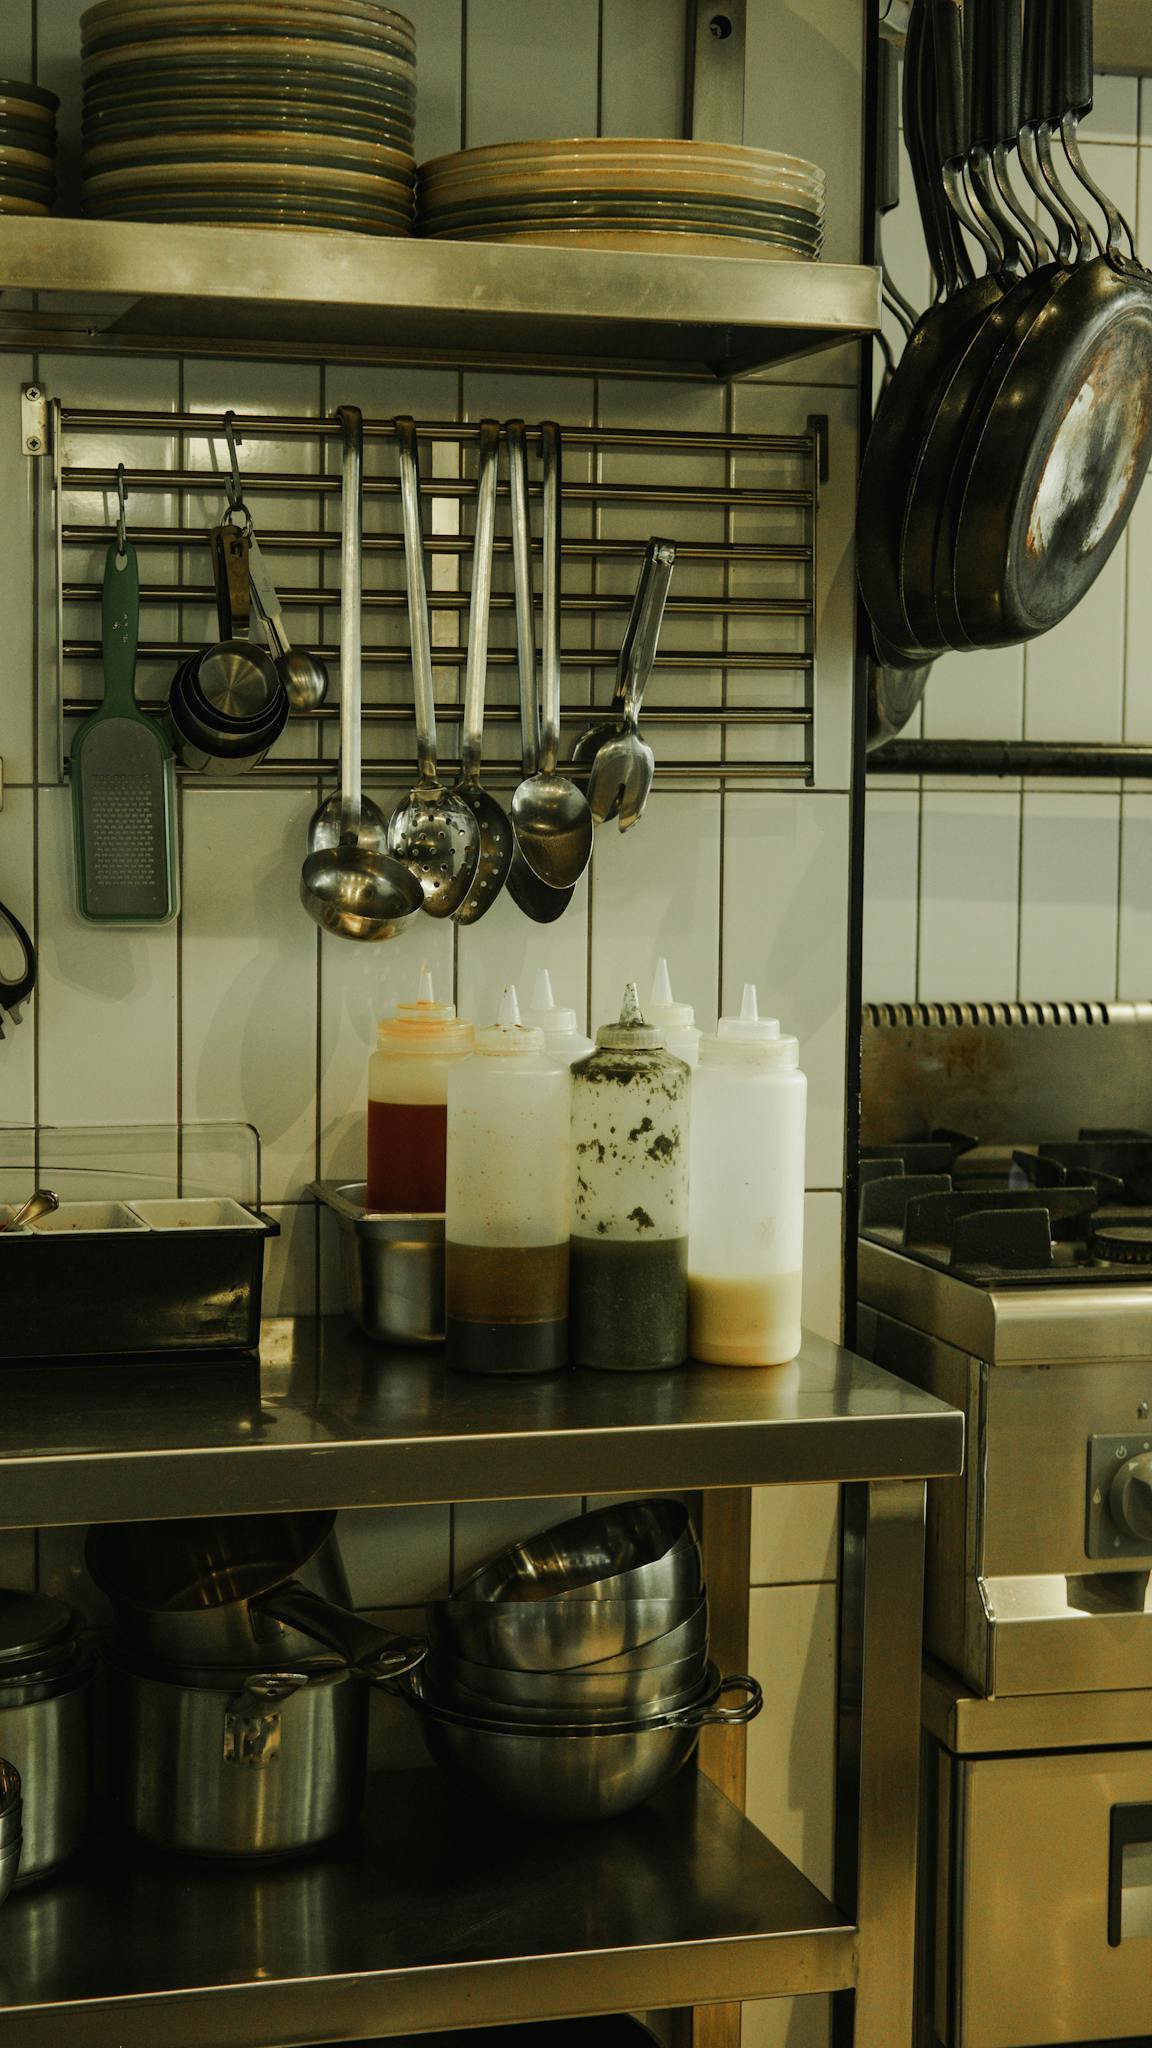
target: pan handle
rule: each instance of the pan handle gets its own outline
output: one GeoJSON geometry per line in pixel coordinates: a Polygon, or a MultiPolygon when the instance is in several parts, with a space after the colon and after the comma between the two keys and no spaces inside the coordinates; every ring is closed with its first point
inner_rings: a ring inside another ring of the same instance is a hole
{"type": "Polygon", "coordinates": [[[37,969],[36,953],[30,937],[21,922],[5,904],[0,901],[0,926],[7,927],[22,955],[22,965],[13,979],[0,978],[0,1011],[16,1012],[35,987],[37,969]]]}
{"type": "Polygon", "coordinates": [[[731,1691],[741,1692],[745,1696],[739,1705],[725,1708],[713,1705],[703,1709],[688,1707],[679,1712],[673,1711],[660,1717],[661,1725],[694,1727],[744,1725],[758,1716],[763,1706],[762,1688],[755,1678],[747,1674],[738,1674],[723,1678],[714,1697],[719,1698],[731,1691]]]}
{"type": "Polygon", "coordinates": [[[1089,113],[1093,106],[1093,68],[1094,54],[1092,0],[1066,0],[1062,11],[1064,19],[1064,84],[1066,110],[1079,116],[1089,113]]]}
{"type": "Polygon", "coordinates": [[[391,1679],[415,1668],[423,1659],[427,1645],[416,1639],[403,1637],[363,1620],[360,1616],[337,1606],[292,1580],[252,1600],[253,1608],[338,1652],[351,1667],[376,1682],[391,1679]]]}

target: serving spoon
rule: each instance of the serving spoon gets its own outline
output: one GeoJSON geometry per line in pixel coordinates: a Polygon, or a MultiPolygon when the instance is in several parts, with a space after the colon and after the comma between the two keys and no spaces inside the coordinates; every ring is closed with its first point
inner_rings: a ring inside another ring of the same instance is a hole
{"type": "Polygon", "coordinates": [[[461,905],[452,914],[460,925],[475,925],[495,902],[505,882],[514,852],[513,831],[504,809],[480,783],[499,450],[499,425],[493,420],[480,421],[476,511],[461,755],[461,774],[454,793],[473,813],[479,832],[479,858],[473,881],[461,905]]]}

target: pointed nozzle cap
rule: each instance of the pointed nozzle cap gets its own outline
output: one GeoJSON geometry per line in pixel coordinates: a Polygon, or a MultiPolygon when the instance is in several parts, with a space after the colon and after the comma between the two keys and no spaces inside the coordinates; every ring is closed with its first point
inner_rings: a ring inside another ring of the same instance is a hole
{"type": "Polygon", "coordinates": [[[676,1001],[673,997],[667,960],[662,956],[657,962],[647,1014],[650,1023],[666,1031],[692,1029],[695,1024],[695,1014],[693,1005],[676,1001]]]}
{"type": "Polygon", "coordinates": [[[536,973],[532,1003],[524,1012],[524,1021],[543,1030],[548,1039],[564,1034],[578,1035],[578,1021],[575,1009],[567,1006],[556,1006],[549,969],[543,968],[536,973]]]}
{"type": "Polygon", "coordinates": [[[639,1001],[637,984],[629,981],[625,988],[618,1022],[600,1027],[596,1035],[597,1046],[618,1049],[665,1048],[664,1031],[646,1022],[639,1001]]]}
{"type": "Polygon", "coordinates": [[[378,1040],[383,1049],[397,1051],[407,1046],[413,1049],[450,1050],[471,1049],[472,1024],[458,1018],[455,1004],[436,1002],[433,978],[429,964],[425,960],[420,967],[416,1001],[394,1004],[392,1016],[381,1021],[378,1027],[378,1040]]]}
{"type": "Polygon", "coordinates": [[[543,1030],[523,1024],[515,985],[508,985],[502,995],[496,1022],[476,1034],[476,1049],[478,1053],[501,1055],[519,1055],[540,1053],[546,1049],[543,1030]]]}
{"type": "Polygon", "coordinates": [[[762,1018],[759,1013],[756,984],[749,982],[744,984],[739,1017],[722,1017],[719,1021],[717,1034],[721,1039],[763,1043],[781,1038],[780,1025],[778,1019],[762,1018]]]}
{"type": "Polygon", "coordinates": [[[428,961],[423,961],[420,966],[417,999],[419,1003],[433,1003],[435,999],[432,971],[428,961]]]}
{"type": "Polygon", "coordinates": [[[550,1012],[556,1008],[549,969],[545,967],[538,970],[534,984],[531,1007],[532,1012],[546,1011],[550,1012]]]}

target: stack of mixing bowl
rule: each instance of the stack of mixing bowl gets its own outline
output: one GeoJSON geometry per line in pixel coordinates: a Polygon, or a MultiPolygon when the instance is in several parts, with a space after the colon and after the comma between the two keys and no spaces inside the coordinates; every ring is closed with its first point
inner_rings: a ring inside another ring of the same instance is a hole
{"type": "Polygon", "coordinates": [[[699,1546],[684,1505],[672,1500],[636,1500],[573,1519],[509,1549],[428,1612],[429,1651],[424,1666],[405,1686],[421,1713],[427,1742],[434,1759],[464,1772],[502,1803],[535,1817],[566,1820],[604,1818],[630,1809],[662,1786],[685,1763],[708,1720],[750,1720],[760,1708],[759,1688],[748,1678],[723,1680],[708,1656],[708,1611],[699,1546]],[[718,1708],[719,1693],[735,1686],[747,1696],[738,1708],[718,1708]]]}

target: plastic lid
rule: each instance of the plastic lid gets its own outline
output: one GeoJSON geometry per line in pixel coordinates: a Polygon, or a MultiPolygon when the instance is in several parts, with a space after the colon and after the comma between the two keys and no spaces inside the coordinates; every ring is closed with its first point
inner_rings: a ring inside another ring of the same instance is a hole
{"type": "Polygon", "coordinates": [[[715,1038],[702,1040],[701,1058],[711,1060],[749,1055],[788,1067],[797,1067],[799,1062],[799,1044],[796,1038],[782,1035],[778,1019],[760,1017],[755,983],[745,983],[739,1017],[720,1017],[715,1038]]]}
{"type": "Polygon", "coordinates": [[[543,1030],[548,1037],[563,1034],[579,1035],[577,1014],[574,1008],[555,1005],[549,969],[543,968],[536,973],[532,1003],[523,1013],[525,1023],[543,1030]]]}
{"type": "Polygon", "coordinates": [[[600,1027],[596,1035],[597,1047],[613,1049],[664,1049],[666,1044],[664,1032],[646,1022],[640,1007],[636,982],[630,982],[626,985],[618,1022],[600,1027]]]}
{"type": "Polygon", "coordinates": [[[673,997],[667,960],[662,956],[657,963],[647,1010],[648,1019],[653,1025],[666,1030],[683,1030],[695,1027],[695,1011],[691,1004],[676,1001],[673,997]]]}
{"type": "Polygon", "coordinates": [[[475,1049],[478,1054],[501,1056],[541,1055],[546,1049],[544,1032],[539,1027],[523,1025],[515,985],[510,985],[504,989],[496,1023],[475,1033],[475,1049]]]}
{"type": "Polygon", "coordinates": [[[433,979],[429,963],[423,962],[420,969],[417,1000],[409,1003],[396,1003],[392,1017],[379,1021],[378,1042],[382,1049],[421,1053],[467,1052],[472,1049],[473,1027],[469,1021],[459,1019],[453,1003],[439,1003],[435,1000],[433,979]]]}

